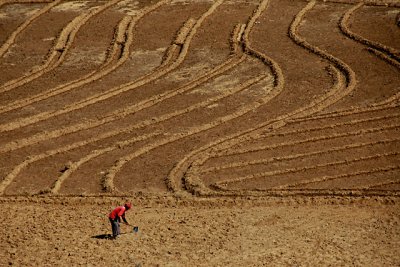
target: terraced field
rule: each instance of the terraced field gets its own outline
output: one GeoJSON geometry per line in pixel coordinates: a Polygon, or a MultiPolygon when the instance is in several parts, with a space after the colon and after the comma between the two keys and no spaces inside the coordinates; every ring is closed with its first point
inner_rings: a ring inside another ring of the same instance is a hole
{"type": "Polygon", "coordinates": [[[100,1],[40,0],[0,0],[0,214],[0,266],[106,266],[121,263],[125,266],[275,266],[398,266],[400,261],[400,0],[104,0],[100,1]],[[128,220],[140,229],[137,234],[123,225],[121,238],[111,241],[106,238],[110,232],[109,211],[127,200],[133,202],[133,209],[127,213],[128,220]]]}
{"type": "Polygon", "coordinates": [[[245,1],[236,0],[200,1],[163,0],[159,1],[10,1],[0,1],[0,154],[0,193],[4,195],[48,194],[53,195],[128,195],[140,192],[157,193],[192,194],[196,196],[355,195],[398,196],[400,191],[400,102],[400,36],[399,19],[400,3],[396,1],[310,1],[279,0],[245,1]]]}

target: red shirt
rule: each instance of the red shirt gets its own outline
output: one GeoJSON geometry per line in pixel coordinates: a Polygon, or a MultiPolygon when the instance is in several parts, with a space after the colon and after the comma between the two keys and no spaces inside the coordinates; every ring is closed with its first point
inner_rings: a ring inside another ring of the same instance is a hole
{"type": "Polygon", "coordinates": [[[109,219],[110,218],[114,220],[117,216],[124,216],[126,209],[124,206],[120,206],[116,207],[109,215],[109,219]]]}

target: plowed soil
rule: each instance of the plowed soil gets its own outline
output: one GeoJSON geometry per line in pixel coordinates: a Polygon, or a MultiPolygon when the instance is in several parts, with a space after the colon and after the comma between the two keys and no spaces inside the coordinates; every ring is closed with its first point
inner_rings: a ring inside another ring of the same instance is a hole
{"type": "Polygon", "coordinates": [[[1,265],[15,264],[29,266],[123,264],[127,265],[208,266],[313,266],[320,265],[399,266],[400,128],[400,0],[353,0],[323,1],[288,0],[176,0],[50,1],[0,0],[0,212],[4,215],[1,237],[1,265]],[[128,232],[115,242],[103,238],[110,231],[106,215],[113,206],[123,203],[127,198],[135,204],[130,219],[141,228],[138,234],[128,232]]]}

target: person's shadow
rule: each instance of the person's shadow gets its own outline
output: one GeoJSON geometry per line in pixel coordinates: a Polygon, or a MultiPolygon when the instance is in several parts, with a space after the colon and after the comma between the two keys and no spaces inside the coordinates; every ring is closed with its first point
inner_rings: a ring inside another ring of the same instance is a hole
{"type": "MultiPolygon", "coordinates": [[[[112,234],[99,234],[101,235],[96,235],[91,237],[91,238],[102,239],[112,239],[112,234]]],[[[129,232],[121,233],[119,234],[122,235],[136,233],[138,232],[138,228],[136,225],[133,229],[133,232],[129,232]]]]}
{"type": "Polygon", "coordinates": [[[112,237],[112,235],[110,234],[99,234],[101,235],[96,235],[91,237],[91,238],[100,239],[111,239],[112,237]]]}

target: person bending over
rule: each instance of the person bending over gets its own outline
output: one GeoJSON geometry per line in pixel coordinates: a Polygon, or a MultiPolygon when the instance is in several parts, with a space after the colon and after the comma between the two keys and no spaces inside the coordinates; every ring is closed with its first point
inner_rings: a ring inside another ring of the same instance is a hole
{"type": "Polygon", "coordinates": [[[109,219],[111,224],[112,230],[112,239],[116,239],[120,234],[120,226],[121,218],[126,225],[130,225],[126,219],[125,215],[126,211],[130,210],[132,206],[133,205],[129,202],[127,203],[125,203],[124,206],[119,206],[114,209],[109,215],[109,219]]]}

